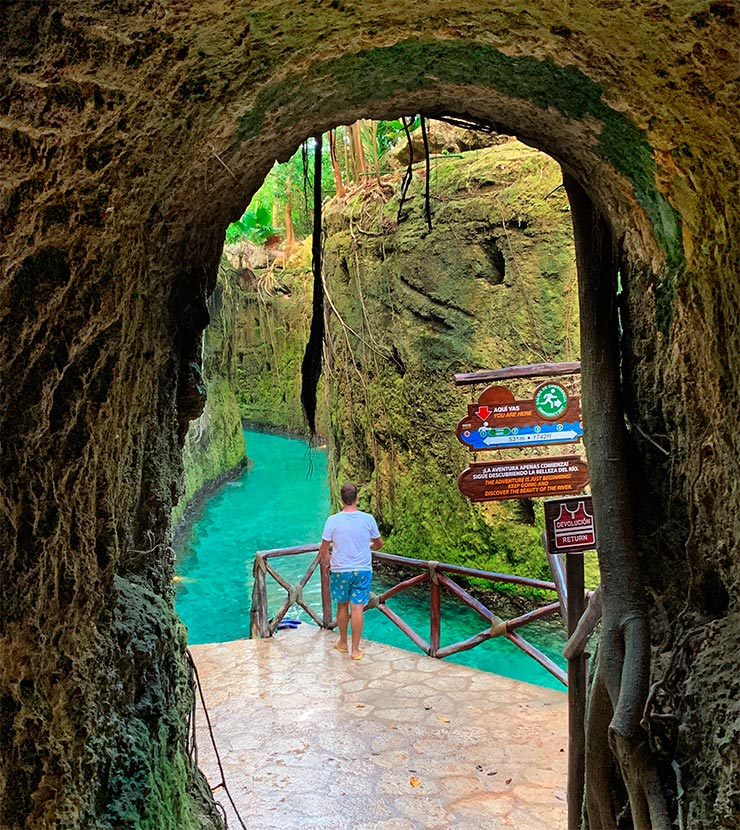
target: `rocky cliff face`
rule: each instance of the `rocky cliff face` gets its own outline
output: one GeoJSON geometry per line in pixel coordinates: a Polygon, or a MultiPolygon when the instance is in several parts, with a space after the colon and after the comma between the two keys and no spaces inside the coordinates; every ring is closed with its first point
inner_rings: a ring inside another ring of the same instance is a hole
{"type": "MultiPolygon", "coordinates": [[[[472,392],[454,389],[453,373],[525,363],[578,359],[577,291],[571,220],[558,165],[545,155],[512,140],[486,149],[434,159],[431,183],[434,228],[429,232],[423,210],[423,166],[419,167],[399,224],[397,220],[401,174],[325,206],[325,256],[327,348],[320,394],[322,431],[332,440],[332,488],[347,478],[364,484],[362,505],[376,513],[393,552],[545,577],[550,573],[540,544],[541,505],[497,504],[473,507],[459,492],[455,479],[472,457],[453,435],[472,392]]],[[[300,406],[300,367],[310,324],[312,280],[309,270],[257,269],[250,273],[236,327],[240,406],[243,416],[260,424],[302,431],[306,425],[300,406]]],[[[526,398],[535,387],[519,383],[526,398]]]]}
{"type": "Polygon", "coordinates": [[[240,305],[241,293],[239,274],[224,258],[220,264],[217,285],[207,304],[210,321],[203,338],[202,374],[206,393],[205,407],[199,418],[190,424],[183,450],[183,470],[184,490],[173,512],[172,522],[175,527],[193,500],[203,496],[239,470],[246,462],[246,451],[239,409],[235,393],[236,369],[234,350],[237,311],[240,305]]]}
{"type": "Polygon", "coordinates": [[[335,124],[421,111],[473,116],[546,150],[580,182],[617,241],[622,265],[622,391],[632,452],[625,473],[632,487],[639,558],[636,587],[649,596],[652,646],[650,746],[663,723],[664,751],[682,773],[678,788],[674,767],[664,783],[679,799],[685,827],[733,828],[737,825],[740,730],[732,706],[740,696],[738,672],[740,585],[740,430],[740,325],[737,78],[738,22],[736,5],[726,0],[681,4],[581,2],[432,2],[407,5],[381,0],[303,5],[283,0],[183,4],[52,2],[4,4],[0,50],[0,207],[3,232],[0,284],[0,410],[3,420],[0,470],[0,817],[11,828],[196,826],[198,804],[186,742],[187,677],[184,648],[172,609],[169,525],[185,433],[204,405],[199,376],[200,341],[227,223],[241,214],[275,158],[287,159],[302,140],[335,124]]]}
{"type": "Polygon", "coordinates": [[[326,373],[336,477],[365,483],[364,503],[378,515],[395,553],[539,575],[548,572],[531,504],[473,506],[458,492],[457,476],[472,458],[454,435],[472,392],[454,388],[454,373],[578,358],[577,292],[571,222],[559,166],[543,154],[514,141],[453,158],[434,158],[431,179],[432,230],[428,229],[424,211],[423,166],[416,169],[416,183],[398,221],[399,200],[369,189],[342,203],[337,200],[327,205],[325,267],[329,302],[326,373]]]}
{"type": "MultiPolygon", "coordinates": [[[[258,426],[278,428],[298,434],[306,434],[308,429],[300,399],[302,361],[309,336],[311,310],[312,278],[310,267],[282,268],[262,260],[252,252],[252,258],[244,260],[240,306],[237,312],[235,350],[237,366],[236,392],[242,418],[258,426]]],[[[317,428],[320,435],[327,435],[325,396],[319,395],[317,415],[317,428]]]]}

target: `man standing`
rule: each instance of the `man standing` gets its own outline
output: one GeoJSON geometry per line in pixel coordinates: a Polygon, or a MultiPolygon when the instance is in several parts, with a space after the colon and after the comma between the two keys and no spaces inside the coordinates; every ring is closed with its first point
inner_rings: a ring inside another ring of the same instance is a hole
{"type": "Polygon", "coordinates": [[[357,509],[358,488],[354,484],[346,483],[341,487],[340,495],[343,506],[341,512],[332,515],[327,519],[322,536],[320,555],[323,563],[328,564],[331,543],[330,576],[331,597],[337,604],[336,616],[340,637],[334,648],[344,653],[349,652],[348,629],[351,618],[351,659],[360,660],[365,653],[359,648],[363,625],[364,606],[369,602],[372,573],[372,550],[380,550],[383,544],[374,516],[357,509]]]}

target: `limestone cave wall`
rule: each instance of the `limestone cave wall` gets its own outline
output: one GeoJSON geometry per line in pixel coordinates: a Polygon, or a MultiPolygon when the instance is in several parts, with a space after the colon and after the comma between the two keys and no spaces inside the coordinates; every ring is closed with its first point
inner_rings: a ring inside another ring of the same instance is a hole
{"type": "MultiPolygon", "coordinates": [[[[274,261],[268,264],[261,254],[245,261],[239,307],[236,312],[235,327],[236,331],[235,356],[237,368],[235,389],[241,415],[244,420],[259,427],[272,428],[303,435],[309,433],[300,398],[302,361],[309,336],[313,279],[310,267],[275,267],[274,261]]],[[[326,396],[319,394],[317,404],[317,433],[322,436],[327,436],[326,396]]]]}
{"type": "Polygon", "coordinates": [[[219,266],[216,288],[207,301],[209,322],[203,337],[202,372],[206,394],[205,406],[198,419],[190,423],[183,449],[183,473],[184,489],[173,511],[172,524],[176,528],[188,509],[229,478],[234,476],[247,463],[245,441],[235,389],[237,369],[234,350],[237,314],[241,296],[239,273],[223,258],[219,266]]]}
{"type": "Polygon", "coordinates": [[[0,221],[2,232],[0,287],[0,442],[0,818],[8,828],[209,826],[186,743],[189,688],[181,630],[172,609],[169,525],[187,426],[203,409],[200,338],[227,222],[239,216],[275,158],[286,159],[304,138],[342,122],[422,111],[481,118],[551,154],[578,180],[607,219],[623,250],[624,383],[634,453],[630,477],[635,496],[644,585],[651,597],[654,690],[647,722],[680,772],[679,803],[687,827],[733,828],[737,825],[740,730],[733,706],[740,694],[735,655],[740,644],[739,341],[737,7],[729,0],[605,2],[432,2],[404,7],[390,0],[304,4],[277,0],[115,3],[10,0],[0,13],[0,221]]]}

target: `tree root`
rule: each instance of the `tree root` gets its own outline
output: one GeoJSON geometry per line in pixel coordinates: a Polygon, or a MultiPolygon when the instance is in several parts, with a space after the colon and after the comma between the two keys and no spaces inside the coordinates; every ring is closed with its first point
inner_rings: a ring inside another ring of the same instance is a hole
{"type": "Polygon", "coordinates": [[[586,816],[585,827],[589,830],[612,830],[619,826],[620,777],[626,792],[634,830],[670,830],[672,823],[663,786],[642,720],[649,689],[649,629],[645,617],[634,612],[621,620],[619,625],[605,627],[600,644],[599,664],[590,695],[587,728],[586,769],[586,816]]]}
{"type": "Polygon", "coordinates": [[[579,183],[565,173],[564,182],[570,200],[579,277],[581,329],[584,436],[589,463],[596,525],[599,529],[599,554],[603,591],[603,624],[596,677],[592,688],[588,716],[586,756],[586,826],[591,830],[615,830],[621,823],[615,806],[624,799],[624,785],[635,830],[669,830],[672,824],[656,760],[651,751],[647,732],[642,723],[649,694],[651,652],[650,647],[649,614],[642,582],[641,564],[636,552],[629,471],[629,458],[620,375],[620,325],[617,296],[618,247],[604,218],[579,183]]]}
{"type": "Polygon", "coordinates": [[[605,830],[616,827],[616,810],[611,785],[613,758],[608,742],[603,739],[608,733],[609,725],[613,716],[613,708],[601,674],[598,670],[590,692],[586,729],[586,770],[585,795],[585,816],[584,827],[588,830],[605,830]]]}

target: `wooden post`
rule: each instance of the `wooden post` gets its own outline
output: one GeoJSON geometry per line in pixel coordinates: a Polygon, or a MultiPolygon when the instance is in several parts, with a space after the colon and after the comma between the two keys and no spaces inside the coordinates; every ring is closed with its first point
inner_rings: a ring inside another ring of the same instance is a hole
{"type": "MultiPolygon", "coordinates": [[[[582,653],[568,660],[568,773],[567,788],[568,830],[578,830],[581,826],[585,776],[585,748],[586,678],[587,656],[582,653]]],[[[568,636],[572,636],[585,609],[585,593],[583,553],[566,554],[566,578],[568,603],[567,620],[568,636]]]]}
{"type": "Polygon", "coordinates": [[[441,627],[441,615],[440,588],[436,570],[436,563],[430,563],[430,645],[429,654],[433,657],[435,656],[440,647],[441,627]]]}
{"type": "Polygon", "coordinates": [[[254,579],[250,615],[252,638],[270,637],[269,624],[267,613],[267,596],[265,562],[258,554],[254,560],[253,575],[254,579]]]}
{"type": "Polygon", "coordinates": [[[333,617],[332,610],[332,603],[330,591],[330,565],[321,561],[320,566],[321,588],[322,610],[322,627],[328,629],[331,625],[333,617]]]}

